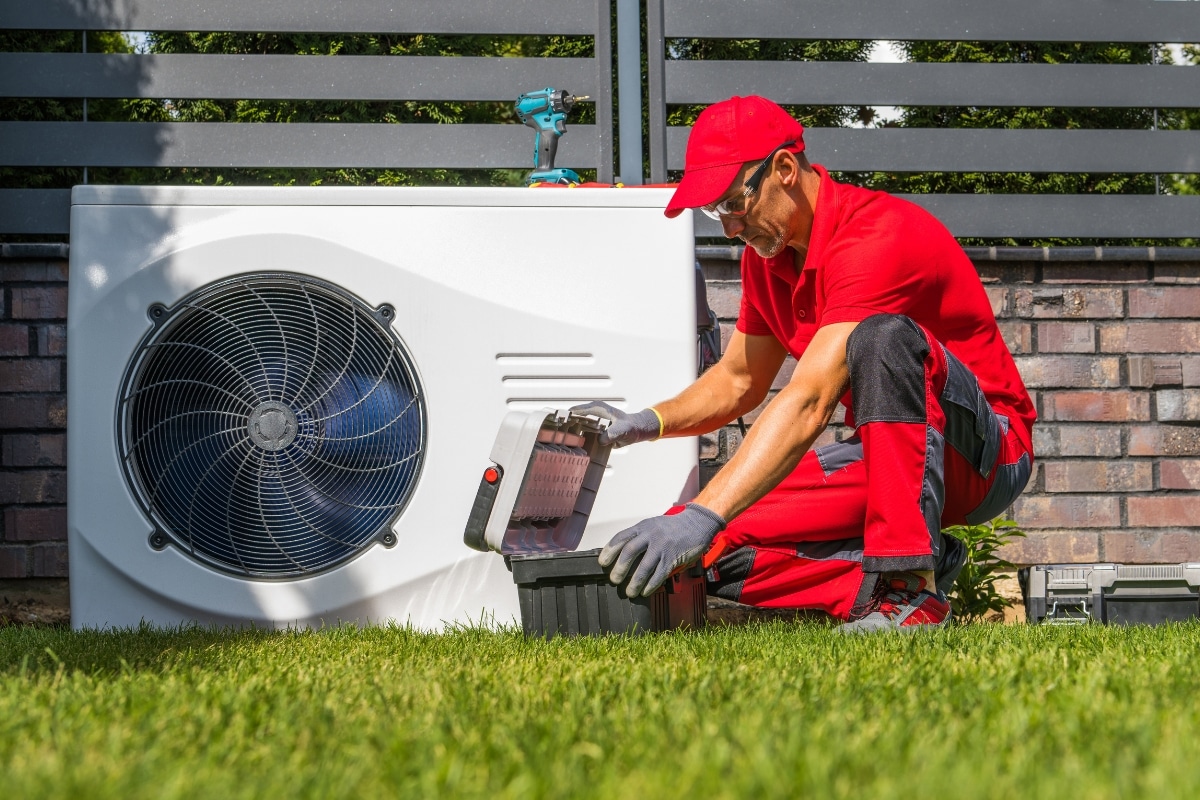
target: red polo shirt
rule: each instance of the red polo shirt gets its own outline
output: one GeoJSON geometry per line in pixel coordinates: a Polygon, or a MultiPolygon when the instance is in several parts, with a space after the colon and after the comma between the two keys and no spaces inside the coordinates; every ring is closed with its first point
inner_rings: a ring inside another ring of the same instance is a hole
{"type": "Polygon", "coordinates": [[[737,329],[748,335],[773,335],[798,359],[820,326],[838,322],[856,322],[878,313],[906,315],[925,328],[972,371],[996,412],[1007,416],[1023,444],[1032,451],[1030,430],[1037,414],[996,324],[989,301],[974,266],[944,225],[919,206],[888,194],[833,181],[822,167],[813,165],[821,179],[809,247],[802,267],[797,270],[794,250],[787,248],[775,258],[763,259],[747,246],[741,264],[743,294],[737,329]]]}

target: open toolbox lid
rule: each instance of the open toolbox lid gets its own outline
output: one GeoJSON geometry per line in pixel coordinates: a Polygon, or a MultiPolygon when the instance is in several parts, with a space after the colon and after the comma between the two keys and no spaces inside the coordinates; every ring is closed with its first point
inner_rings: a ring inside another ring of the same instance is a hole
{"type": "Polygon", "coordinates": [[[604,419],[549,408],[531,412],[514,411],[505,415],[491,452],[492,466],[485,468],[464,534],[464,543],[475,550],[499,552],[506,555],[572,551],[578,548],[612,449],[599,443],[599,435],[610,423],[604,419]]]}

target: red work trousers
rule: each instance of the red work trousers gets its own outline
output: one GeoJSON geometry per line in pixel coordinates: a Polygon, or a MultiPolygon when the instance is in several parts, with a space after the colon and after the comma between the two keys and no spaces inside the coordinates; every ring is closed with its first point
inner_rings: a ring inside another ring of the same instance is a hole
{"type": "Polygon", "coordinates": [[[859,611],[869,597],[879,573],[908,570],[937,570],[944,526],[987,521],[1006,509],[1026,485],[1033,461],[1004,416],[995,414],[971,372],[925,330],[906,317],[880,314],[858,324],[847,345],[855,436],[808,452],[788,478],[734,520],[717,539],[709,559],[722,552],[710,572],[709,593],[754,606],[814,608],[845,620],[859,611]]]}

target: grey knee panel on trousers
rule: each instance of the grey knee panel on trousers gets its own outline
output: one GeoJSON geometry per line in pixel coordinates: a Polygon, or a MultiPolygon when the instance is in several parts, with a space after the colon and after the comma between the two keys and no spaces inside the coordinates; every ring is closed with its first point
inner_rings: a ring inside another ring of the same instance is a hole
{"type": "Polygon", "coordinates": [[[910,319],[900,315],[880,314],[869,317],[858,324],[849,336],[847,343],[847,357],[853,401],[854,420],[857,425],[881,421],[926,424],[924,361],[929,352],[929,345],[919,327],[910,319]]]}

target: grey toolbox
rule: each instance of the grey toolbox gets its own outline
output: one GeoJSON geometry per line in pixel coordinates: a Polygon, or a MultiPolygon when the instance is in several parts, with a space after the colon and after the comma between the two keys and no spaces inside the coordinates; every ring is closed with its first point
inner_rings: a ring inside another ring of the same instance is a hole
{"type": "Polygon", "coordinates": [[[1200,617],[1200,563],[1186,563],[1171,565],[1130,565],[1110,563],[1038,565],[1019,572],[1029,622],[1063,623],[1094,622],[1120,624],[1154,624],[1200,617]]]}
{"type": "Polygon", "coordinates": [[[695,565],[675,574],[650,597],[627,597],[622,586],[614,586],[598,562],[599,549],[576,552],[606,468],[611,446],[599,445],[599,435],[607,426],[607,421],[566,411],[544,410],[533,412],[511,411],[504,419],[491,453],[492,466],[485,468],[464,534],[464,542],[472,549],[502,553],[517,585],[524,632],[529,636],[590,635],[609,633],[645,633],[684,627],[702,627],[708,619],[704,572],[695,565]]]}

